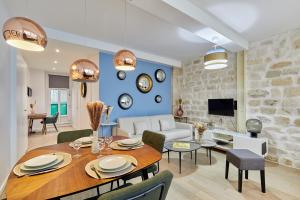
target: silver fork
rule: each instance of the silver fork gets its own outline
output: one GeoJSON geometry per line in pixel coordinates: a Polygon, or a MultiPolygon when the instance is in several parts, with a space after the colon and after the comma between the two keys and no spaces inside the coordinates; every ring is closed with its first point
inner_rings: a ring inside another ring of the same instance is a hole
{"type": "Polygon", "coordinates": [[[92,165],[91,164],[90,168],[93,172],[94,171],[98,178],[101,179],[101,177],[99,173],[96,168],[92,165]]]}

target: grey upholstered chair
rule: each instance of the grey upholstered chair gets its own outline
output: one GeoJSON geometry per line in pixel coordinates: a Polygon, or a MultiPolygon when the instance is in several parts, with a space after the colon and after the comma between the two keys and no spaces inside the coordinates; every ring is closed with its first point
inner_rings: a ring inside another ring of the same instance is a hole
{"type": "Polygon", "coordinates": [[[60,132],[57,137],[57,143],[71,142],[79,138],[83,137],[87,137],[93,134],[93,131],[90,129],[84,129],[82,130],[78,130],[70,131],[60,132]]]}
{"type": "Polygon", "coordinates": [[[53,124],[57,132],[58,132],[58,130],[56,126],[57,120],[59,115],[58,111],[54,116],[47,117],[42,121],[40,122],[43,124],[42,133],[46,134],[47,132],[47,126],[45,125],[49,124],[53,124]]]}
{"type": "Polygon", "coordinates": [[[120,189],[106,193],[102,195],[97,199],[99,200],[152,200],[165,200],[173,177],[172,173],[169,171],[163,171],[155,176],[142,182],[120,189]]]}

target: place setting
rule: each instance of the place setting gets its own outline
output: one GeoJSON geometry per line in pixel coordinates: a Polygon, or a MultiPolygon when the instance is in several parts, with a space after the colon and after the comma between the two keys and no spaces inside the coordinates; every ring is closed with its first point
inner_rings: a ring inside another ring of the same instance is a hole
{"type": "Polygon", "coordinates": [[[136,168],[138,163],[136,159],[132,156],[128,155],[117,154],[113,155],[103,156],[95,160],[91,161],[85,166],[85,170],[88,175],[94,178],[98,179],[102,179],[111,178],[123,175],[128,173],[132,171],[136,168]]]}
{"type": "Polygon", "coordinates": [[[72,159],[72,158],[71,154],[62,152],[54,152],[56,153],[45,154],[38,156],[32,158],[15,166],[13,170],[14,174],[19,177],[28,176],[32,176],[51,172],[57,170],[66,166],[71,163],[72,159]]]}
{"type": "Polygon", "coordinates": [[[144,144],[141,139],[137,138],[129,138],[131,139],[126,139],[114,141],[110,144],[110,148],[117,150],[133,150],[138,149],[144,146],[144,144]]]}

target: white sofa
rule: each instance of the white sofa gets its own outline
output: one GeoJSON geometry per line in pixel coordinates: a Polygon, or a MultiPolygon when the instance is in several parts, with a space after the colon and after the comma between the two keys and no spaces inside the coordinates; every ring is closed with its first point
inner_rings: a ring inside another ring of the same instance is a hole
{"type": "Polygon", "coordinates": [[[166,135],[166,141],[177,140],[191,140],[193,137],[193,128],[192,124],[183,123],[175,122],[173,115],[154,115],[152,116],[133,117],[119,118],[118,121],[118,129],[115,134],[130,137],[142,137],[143,131],[148,130],[166,135]]]}

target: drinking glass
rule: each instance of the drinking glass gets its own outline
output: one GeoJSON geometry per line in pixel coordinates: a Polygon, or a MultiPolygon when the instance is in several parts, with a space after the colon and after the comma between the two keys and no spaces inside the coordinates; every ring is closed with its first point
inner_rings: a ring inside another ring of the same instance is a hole
{"type": "Polygon", "coordinates": [[[72,145],[72,147],[76,150],[76,154],[72,156],[74,157],[72,158],[79,158],[81,156],[78,152],[82,144],[81,141],[74,141],[72,145]]]}
{"type": "Polygon", "coordinates": [[[99,140],[99,152],[100,152],[98,156],[96,157],[99,158],[103,156],[101,153],[101,152],[105,147],[105,143],[103,139],[101,140],[99,140]]]}
{"type": "Polygon", "coordinates": [[[109,145],[112,143],[113,139],[113,137],[111,136],[107,136],[109,137],[105,137],[105,143],[107,144],[107,148],[110,149],[109,145]]]}

